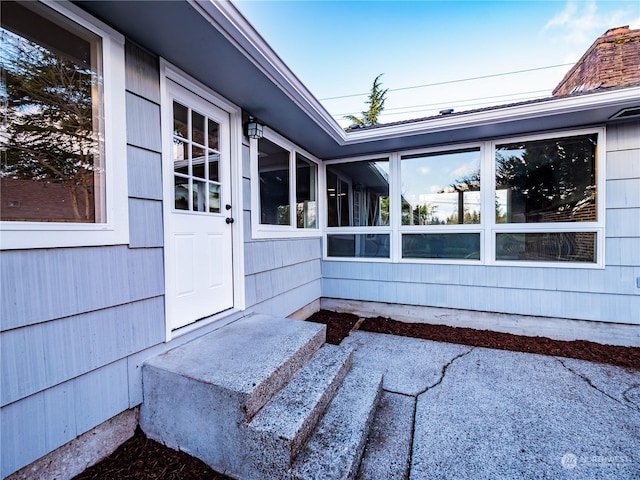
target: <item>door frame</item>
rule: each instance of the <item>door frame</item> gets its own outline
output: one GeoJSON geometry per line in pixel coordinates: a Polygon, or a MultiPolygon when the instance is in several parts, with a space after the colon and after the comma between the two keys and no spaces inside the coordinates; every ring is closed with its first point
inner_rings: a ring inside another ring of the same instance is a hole
{"type": "MultiPolygon", "coordinates": [[[[244,247],[244,220],[242,186],[243,149],[242,110],[203,84],[160,57],[160,82],[162,145],[163,224],[167,225],[168,215],[172,213],[173,181],[173,172],[166,166],[171,163],[172,137],[164,131],[173,121],[172,103],[168,91],[168,82],[172,81],[223,110],[229,114],[231,186],[232,215],[236,221],[231,225],[232,231],[233,298],[233,308],[172,331],[172,322],[168,315],[167,303],[172,301],[171,296],[166,294],[167,279],[168,271],[164,262],[165,308],[165,338],[167,342],[174,338],[210,324],[245,308],[244,247]]],[[[164,247],[168,244],[169,232],[164,228],[164,247]]],[[[166,248],[162,247],[165,255],[166,248]]]]}

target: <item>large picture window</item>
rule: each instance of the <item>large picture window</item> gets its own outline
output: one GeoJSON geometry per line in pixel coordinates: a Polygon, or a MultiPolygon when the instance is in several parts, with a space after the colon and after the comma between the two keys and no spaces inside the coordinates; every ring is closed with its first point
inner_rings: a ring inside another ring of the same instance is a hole
{"type": "Polygon", "coordinates": [[[604,128],[592,128],[578,131],[563,132],[437,148],[390,153],[381,158],[359,158],[327,162],[325,170],[326,198],[326,258],[369,259],[377,261],[539,266],[602,267],[604,257],[604,210],[601,199],[604,185],[603,144],[604,128]]]}
{"type": "Polygon", "coordinates": [[[0,6],[1,36],[0,58],[3,74],[2,93],[6,101],[3,127],[0,137],[0,219],[3,231],[2,248],[15,248],[123,243],[127,240],[128,213],[126,207],[126,181],[117,185],[112,181],[126,163],[124,126],[113,126],[112,118],[124,115],[123,38],[72,6],[44,5],[38,2],[3,1],[0,6]],[[47,232],[37,236],[26,234],[34,231],[47,232]],[[110,93],[109,102],[105,96],[107,86],[110,93]]]}
{"type": "Polygon", "coordinates": [[[4,202],[0,214],[0,220],[7,221],[60,222],[91,223],[104,221],[103,133],[102,76],[101,41],[100,37],[52,12],[46,12],[36,4],[22,4],[15,2],[2,2],[2,45],[1,54],[7,99],[6,128],[3,133],[2,163],[0,176],[4,202]]]}

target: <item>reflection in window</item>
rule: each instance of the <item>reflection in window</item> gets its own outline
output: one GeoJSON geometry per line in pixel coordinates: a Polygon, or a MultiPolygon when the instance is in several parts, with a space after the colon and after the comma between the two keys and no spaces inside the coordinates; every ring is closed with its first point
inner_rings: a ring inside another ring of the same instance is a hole
{"type": "Polygon", "coordinates": [[[552,233],[497,233],[496,238],[496,260],[504,260],[570,262],[583,262],[596,263],[596,232],[554,232],[552,233]]]}
{"type": "Polygon", "coordinates": [[[219,169],[220,153],[212,148],[219,145],[218,139],[219,129],[217,124],[191,108],[174,101],[173,106],[173,148],[174,170],[174,209],[181,210],[215,213],[221,213],[220,202],[221,185],[219,181],[219,169]]]}
{"type": "Polygon", "coordinates": [[[480,260],[480,233],[452,233],[450,234],[402,234],[402,258],[429,259],[465,259],[480,260]]]}
{"type": "Polygon", "coordinates": [[[333,234],[327,236],[327,255],[330,257],[355,257],[378,258],[390,258],[390,243],[388,234],[333,234]]]}
{"type": "Polygon", "coordinates": [[[326,170],[327,190],[327,210],[328,214],[327,223],[328,227],[363,226],[389,226],[389,162],[386,158],[381,160],[363,161],[328,165],[326,170]]]}
{"type": "Polygon", "coordinates": [[[401,161],[401,181],[402,225],[433,225],[480,224],[480,149],[450,152],[404,156],[401,161]]]}
{"type": "Polygon", "coordinates": [[[596,204],[596,156],[597,134],[577,136],[497,145],[495,154],[496,170],[496,223],[532,223],[597,221],[596,204]]]}
{"type": "Polygon", "coordinates": [[[289,151],[262,137],[258,142],[258,163],[260,210],[260,223],[270,225],[291,225],[290,215],[289,162],[289,151]]]}
{"type": "Polygon", "coordinates": [[[3,1],[1,5],[0,56],[3,77],[2,94],[8,107],[4,111],[1,146],[0,187],[2,194],[0,220],[11,221],[90,223],[106,222],[103,156],[103,111],[101,41],[99,37],[48,8],[33,2],[20,3],[3,1]]]}
{"type": "Polygon", "coordinates": [[[317,199],[316,195],[317,177],[317,165],[300,154],[296,154],[296,220],[297,228],[317,228],[317,199]]]}

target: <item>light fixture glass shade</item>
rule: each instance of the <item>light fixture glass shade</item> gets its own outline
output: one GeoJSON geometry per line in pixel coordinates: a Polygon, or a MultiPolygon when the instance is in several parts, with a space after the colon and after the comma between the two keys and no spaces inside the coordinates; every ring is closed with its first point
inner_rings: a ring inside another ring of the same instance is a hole
{"type": "Polygon", "coordinates": [[[263,137],[263,125],[261,124],[252,117],[250,117],[247,126],[247,137],[254,139],[259,139],[263,137]]]}

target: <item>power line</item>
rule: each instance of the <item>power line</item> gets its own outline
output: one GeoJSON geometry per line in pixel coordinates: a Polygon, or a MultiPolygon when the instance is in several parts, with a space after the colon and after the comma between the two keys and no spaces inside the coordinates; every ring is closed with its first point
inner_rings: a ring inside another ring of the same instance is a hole
{"type": "MultiPolygon", "coordinates": [[[[470,104],[465,102],[475,102],[481,100],[489,100],[510,97],[519,97],[525,95],[531,95],[550,91],[548,88],[543,90],[540,90],[508,94],[474,98],[459,100],[440,101],[437,103],[403,106],[403,107],[385,108],[381,114],[388,114],[389,111],[402,110],[414,108],[419,108],[436,107],[444,105],[455,105],[460,107],[465,106],[472,106],[475,104],[470,104]]],[[[359,112],[347,112],[349,113],[331,114],[335,117],[341,117],[347,115],[361,113],[359,112]]],[[[398,112],[401,113],[412,113],[410,112],[398,112]]]]}
{"type": "MultiPolygon", "coordinates": [[[[567,63],[548,66],[508,72],[487,75],[454,80],[445,81],[406,87],[402,87],[393,89],[388,89],[389,92],[400,91],[436,86],[458,83],[476,80],[484,79],[530,72],[567,66],[576,64],[573,62],[571,63],[567,63]]],[[[369,91],[364,93],[350,94],[346,95],[330,97],[319,99],[321,101],[348,98],[369,95],[369,91]]]]}

